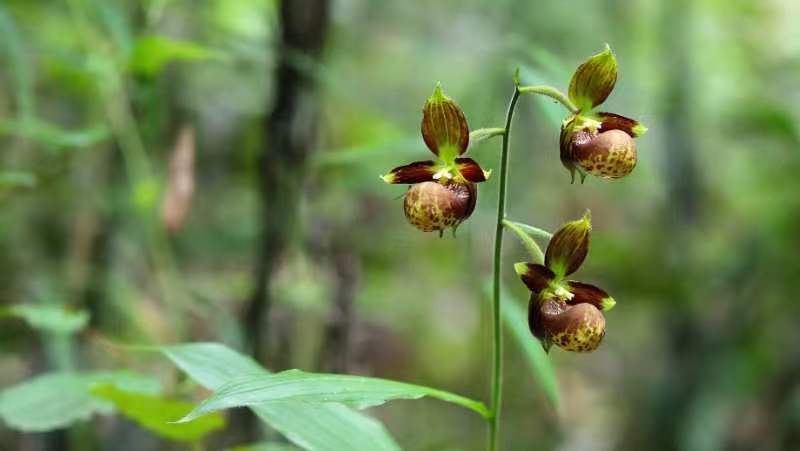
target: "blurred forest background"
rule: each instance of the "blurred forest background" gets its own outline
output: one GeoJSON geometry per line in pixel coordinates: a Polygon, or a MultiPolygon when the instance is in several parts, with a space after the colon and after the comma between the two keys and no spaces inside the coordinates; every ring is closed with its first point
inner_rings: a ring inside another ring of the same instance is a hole
{"type": "MultiPolygon", "coordinates": [[[[50,371],[128,369],[157,378],[174,397],[197,401],[199,392],[164,359],[109,346],[108,341],[137,344],[219,341],[255,356],[267,367],[355,373],[411,381],[487,399],[491,349],[489,311],[483,288],[491,269],[491,240],[497,180],[481,184],[476,212],[454,238],[418,232],[402,217],[402,186],[385,185],[377,176],[394,166],[429,157],[419,133],[422,105],[438,80],[463,108],[472,129],[501,126],[517,66],[525,84],[549,84],[565,90],[575,66],[609,42],[619,61],[621,79],[604,109],[641,120],[651,131],[638,142],[639,166],[627,179],[572,185],[558,158],[558,127],[564,111],[552,101],[524,96],[515,123],[511,157],[509,217],[551,230],[592,208],[594,227],[592,250],[580,278],[606,288],[619,303],[607,316],[609,332],[601,349],[587,356],[552,350],[562,407],[552,407],[513,339],[506,340],[506,378],[502,443],[505,450],[800,450],[800,309],[795,284],[800,276],[800,83],[800,3],[794,0],[410,1],[326,0],[80,0],[58,1],[3,0],[0,6],[0,308],[24,305],[64,306],[89,325],[79,333],[44,332],[8,314],[0,318],[0,389],[50,371]]],[[[484,428],[478,415],[425,399],[371,409],[404,448],[412,450],[477,450],[485,446],[484,428]]],[[[0,450],[187,449],[165,442],[119,416],[100,416],[55,433],[22,433],[0,422],[0,450]]],[[[252,417],[238,410],[205,443],[212,450],[256,440],[252,417]]],[[[524,249],[511,237],[507,240],[505,286],[522,308],[528,293],[511,271],[511,263],[525,259],[524,249]]],[[[498,167],[499,142],[489,140],[469,150],[485,169],[498,167]]]]}

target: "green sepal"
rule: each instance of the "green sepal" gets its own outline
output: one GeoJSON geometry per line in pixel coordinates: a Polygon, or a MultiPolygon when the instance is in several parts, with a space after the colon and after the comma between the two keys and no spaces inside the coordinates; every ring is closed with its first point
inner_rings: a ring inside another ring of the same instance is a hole
{"type": "Polygon", "coordinates": [[[545,265],[555,274],[556,278],[560,279],[576,271],[580,266],[588,254],[589,243],[591,228],[591,215],[588,209],[581,219],[564,224],[553,236],[548,245],[545,255],[545,265]]]}
{"type": "Polygon", "coordinates": [[[605,50],[591,57],[578,67],[571,80],[568,93],[569,99],[583,112],[589,111],[606,100],[614,88],[617,78],[617,64],[615,56],[607,44],[605,50]]]}

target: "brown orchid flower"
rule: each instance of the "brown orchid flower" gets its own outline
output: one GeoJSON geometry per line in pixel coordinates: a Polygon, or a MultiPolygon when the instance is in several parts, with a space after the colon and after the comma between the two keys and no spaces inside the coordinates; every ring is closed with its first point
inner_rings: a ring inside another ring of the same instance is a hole
{"type": "Polygon", "coordinates": [[[448,227],[455,229],[472,214],[477,200],[477,190],[475,184],[486,181],[491,171],[485,171],[472,159],[461,156],[467,151],[469,143],[469,128],[463,112],[457,104],[443,93],[441,86],[438,83],[433,93],[424,105],[421,131],[424,142],[431,152],[437,156],[436,160],[419,161],[406,165],[397,167],[381,177],[388,184],[411,184],[404,198],[404,213],[409,222],[422,231],[438,231],[442,233],[448,227]]]}
{"type": "Polygon", "coordinates": [[[645,126],[635,120],[614,113],[593,111],[603,103],[614,89],[617,79],[617,60],[607,45],[604,51],[590,58],[578,67],[572,78],[567,95],[577,110],[563,121],[560,136],[560,154],[562,163],[570,172],[573,184],[577,170],[583,183],[587,173],[604,178],[619,178],[631,173],[637,162],[637,151],[634,139],[643,135],[648,130],[645,126]]]}
{"type": "Polygon", "coordinates": [[[553,343],[566,351],[587,352],[595,350],[601,342],[605,334],[605,319],[602,312],[610,310],[616,303],[604,290],[590,284],[566,279],[580,267],[588,253],[591,228],[589,211],[582,218],[565,224],[553,235],[546,250],[544,265],[532,263],[516,263],[515,270],[532,293],[529,306],[529,327],[534,336],[538,338],[547,351],[553,343]]]}

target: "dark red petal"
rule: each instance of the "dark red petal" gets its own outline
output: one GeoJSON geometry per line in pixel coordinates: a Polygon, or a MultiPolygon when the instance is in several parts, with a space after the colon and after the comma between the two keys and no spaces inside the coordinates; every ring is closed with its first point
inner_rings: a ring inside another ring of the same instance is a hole
{"type": "Polygon", "coordinates": [[[397,167],[393,169],[387,174],[381,177],[386,183],[395,184],[414,184],[434,180],[433,176],[437,171],[435,162],[429,160],[416,162],[406,165],[397,167]]]}
{"type": "Polygon", "coordinates": [[[475,208],[477,201],[477,188],[475,184],[471,183],[465,183],[463,185],[467,192],[467,196],[468,202],[464,212],[464,219],[468,218],[473,212],[475,208]]]}
{"type": "Polygon", "coordinates": [[[606,311],[614,306],[615,302],[609,294],[600,288],[593,285],[576,281],[567,281],[568,290],[573,294],[573,298],[567,301],[568,304],[573,305],[584,303],[590,304],[601,310],[606,311]]]}
{"type": "Polygon", "coordinates": [[[542,322],[542,310],[541,312],[542,301],[537,294],[532,294],[529,301],[528,314],[528,321],[529,329],[534,337],[538,339],[546,352],[548,352],[552,344],[547,335],[547,333],[542,322]]]}
{"type": "Polygon", "coordinates": [[[477,162],[470,158],[456,158],[455,162],[462,177],[468,181],[475,183],[483,182],[487,179],[490,173],[483,170],[477,162]]]}
{"type": "Polygon", "coordinates": [[[518,263],[514,265],[515,270],[522,280],[532,293],[537,294],[548,287],[556,275],[549,269],[543,265],[531,263],[518,263]]]}
{"type": "Polygon", "coordinates": [[[597,114],[600,118],[601,124],[598,130],[600,132],[611,130],[619,130],[623,131],[632,137],[638,137],[643,135],[647,128],[637,121],[618,114],[606,112],[601,112],[597,114]]]}

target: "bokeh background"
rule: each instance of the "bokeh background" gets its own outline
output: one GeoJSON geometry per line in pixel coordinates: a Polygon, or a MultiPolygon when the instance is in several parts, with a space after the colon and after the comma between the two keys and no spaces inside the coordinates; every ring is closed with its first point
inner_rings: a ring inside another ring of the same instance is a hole
{"type": "MultiPolygon", "coordinates": [[[[579,279],[605,287],[619,303],[607,316],[608,334],[602,347],[588,356],[551,351],[562,403],[557,410],[547,399],[513,337],[507,337],[502,447],[507,450],[800,450],[800,306],[796,289],[800,274],[800,128],[800,3],[793,0],[467,1],[267,0],[84,0],[56,1],[4,0],[0,6],[0,305],[55,304],[90,313],[89,328],[71,336],[44,334],[15,318],[0,318],[0,387],[8,387],[47,371],[128,368],[158,377],[171,393],[192,400],[201,398],[166,360],[108,349],[107,341],[142,344],[219,341],[254,355],[271,370],[298,368],[363,374],[412,381],[487,400],[491,350],[489,312],[484,286],[489,276],[497,179],[481,184],[476,212],[454,237],[420,233],[405,222],[402,211],[403,187],[386,185],[377,178],[391,167],[429,157],[419,133],[421,107],[437,81],[463,106],[472,129],[501,126],[517,66],[525,84],[549,84],[565,91],[574,67],[609,42],[619,61],[620,79],[604,109],[640,119],[651,131],[638,141],[639,164],[630,177],[610,182],[592,178],[573,186],[558,159],[558,127],[565,111],[550,100],[522,97],[512,141],[509,217],[550,230],[592,208],[594,231],[592,247],[579,279]]],[[[414,450],[479,450],[485,445],[484,427],[478,416],[438,401],[400,401],[371,410],[404,448],[414,450]]],[[[162,441],[123,419],[105,415],[56,433],[24,434],[0,424],[0,449],[187,449],[162,441]]],[[[526,255],[512,236],[506,240],[504,284],[515,303],[524,308],[528,294],[509,266],[526,255]]],[[[222,449],[251,439],[250,418],[231,416],[228,427],[207,441],[208,449],[222,449]]],[[[498,168],[499,141],[489,140],[469,149],[484,168],[498,168]]]]}

